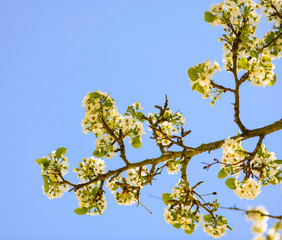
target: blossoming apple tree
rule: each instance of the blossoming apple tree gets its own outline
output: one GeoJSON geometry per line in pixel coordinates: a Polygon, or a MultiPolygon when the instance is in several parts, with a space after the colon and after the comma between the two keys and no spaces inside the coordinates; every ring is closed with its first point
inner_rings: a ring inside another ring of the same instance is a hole
{"type": "MultiPolygon", "coordinates": [[[[140,202],[140,196],[144,187],[149,184],[166,168],[169,174],[175,174],[181,170],[181,177],[175,187],[168,193],[163,193],[163,202],[167,205],[164,211],[164,218],[167,223],[178,229],[182,228],[186,234],[191,234],[200,224],[206,233],[216,238],[223,236],[230,227],[226,218],[219,213],[220,203],[215,199],[211,202],[206,202],[197,190],[202,181],[191,187],[187,174],[187,168],[193,157],[199,154],[222,148],[222,156],[220,161],[216,159],[211,163],[204,166],[207,170],[214,165],[218,166],[218,178],[222,179],[226,178],[225,183],[239,198],[251,200],[257,197],[261,191],[261,187],[270,184],[277,185],[282,182],[281,169],[282,160],[278,160],[274,152],[269,152],[263,142],[265,136],[282,129],[282,119],[271,124],[257,129],[247,129],[240,117],[240,87],[249,83],[256,87],[273,86],[276,81],[273,62],[281,57],[282,45],[282,0],[260,0],[258,4],[251,0],[226,0],[218,4],[213,4],[204,16],[205,20],[213,26],[219,26],[223,28],[224,34],[218,40],[224,42],[223,49],[223,69],[233,74],[234,82],[234,88],[230,88],[217,84],[213,78],[217,71],[222,71],[219,63],[207,60],[188,69],[188,74],[192,90],[195,90],[205,98],[211,98],[211,107],[224,93],[228,92],[234,95],[234,120],[238,127],[239,133],[232,137],[209,143],[204,143],[197,147],[185,145],[184,140],[191,130],[184,130],[185,118],[178,112],[173,112],[169,107],[167,98],[163,106],[156,106],[156,113],[144,114],[141,104],[137,102],[129,106],[124,114],[119,113],[114,100],[109,93],[98,91],[88,93],[83,100],[83,106],[87,114],[81,124],[84,134],[93,133],[96,138],[93,156],[83,159],[73,170],[79,179],[79,183],[71,183],[65,178],[69,165],[66,155],[67,148],[59,148],[48,155],[36,160],[41,167],[41,174],[43,178],[43,192],[51,199],[60,197],[69,189],[75,193],[78,200],[78,208],[73,211],[80,215],[102,215],[106,208],[105,192],[107,187],[120,205],[130,205],[140,202]],[[160,151],[160,156],[156,158],[151,158],[138,162],[132,162],[127,156],[124,141],[128,139],[133,148],[140,148],[142,144],[142,137],[144,133],[144,121],[148,124],[151,135],[160,151]],[[256,37],[256,28],[263,14],[274,26],[260,39],[256,37]],[[106,170],[106,159],[113,158],[117,156],[123,160],[124,165],[117,169],[106,170]],[[255,136],[258,140],[252,151],[247,151],[242,148],[241,142],[255,136]],[[172,151],[172,146],[177,147],[178,151],[172,151]]],[[[246,212],[248,219],[253,221],[253,231],[256,235],[255,239],[278,239],[280,230],[282,229],[281,216],[270,215],[263,207],[245,210],[233,207],[228,209],[246,212]],[[267,227],[266,221],[269,217],[277,219],[277,223],[265,234],[267,227]]]]}

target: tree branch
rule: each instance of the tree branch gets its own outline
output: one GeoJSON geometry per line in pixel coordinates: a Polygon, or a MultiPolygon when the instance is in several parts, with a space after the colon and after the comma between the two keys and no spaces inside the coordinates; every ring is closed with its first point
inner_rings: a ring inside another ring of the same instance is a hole
{"type": "Polygon", "coordinates": [[[257,210],[246,210],[235,207],[221,207],[219,208],[230,210],[234,210],[243,212],[247,214],[250,213],[257,213],[262,215],[260,216],[263,216],[272,218],[282,220],[282,215],[280,216],[276,216],[262,213],[261,211],[257,210]]]}
{"type": "Polygon", "coordinates": [[[262,49],[266,48],[272,44],[282,36],[282,32],[280,32],[277,36],[262,48],[262,49]]]}
{"type": "MultiPolygon", "coordinates": [[[[141,167],[145,165],[155,165],[173,158],[178,158],[182,157],[191,158],[194,156],[204,152],[209,152],[217,149],[221,147],[226,139],[221,140],[205,144],[201,144],[201,145],[191,150],[181,151],[173,151],[164,153],[160,157],[148,159],[138,162],[134,163],[130,163],[125,166],[115,170],[114,171],[110,170],[105,174],[100,174],[97,178],[82,184],[73,184],[65,181],[66,184],[73,186],[75,191],[83,187],[91,184],[95,182],[101,180],[99,181],[105,180],[111,177],[119,174],[127,170],[138,167],[141,167]]],[[[264,127],[255,129],[254,130],[250,130],[238,136],[237,135],[230,138],[235,139],[241,138],[239,139],[244,140],[251,138],[261,136],[265,136],[274,132],[278,131],[282,129],[282,119],[278,121],[264,127]]]]}
{"type": "Polygon", "coordinates": [[[217,84],[213,81],[211,79],[211,83],[209,83],[213,86],[211,87],[217,88],[221,90],[223,90],[223,92],[227,92],[227,91],[235,93],[235,90],[230,88],[227,88],[221,85],[217,84]]]}

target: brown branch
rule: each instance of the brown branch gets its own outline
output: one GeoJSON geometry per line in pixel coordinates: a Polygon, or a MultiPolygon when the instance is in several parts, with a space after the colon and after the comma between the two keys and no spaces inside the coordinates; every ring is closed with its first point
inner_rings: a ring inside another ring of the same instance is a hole
{"type": "Polygon", "coordinates": [[[186,191],[190,191],[190,188],[187,175],[187,166],[191,158],[187,158],[185,157],[182,163],[182,170],[181,170],[182,172],[181,177],[183,180],[185,184],[186,191]]]}
{"type": "Polygon", "coordinates": [[[275,11],[277,16],[281,19],[282,19],[282,16],[273,4],[271,2],[271,6],[275,11]]]}
{"type": "Polygon", "coordinates": [[[119,149],[120,153],[120,157],[122,158],[126,165],[128,165],[130,164],[128,160],[127,159],[125,152],[125,148],[123,140],[123,136],[120,128],[120,132],[119,137],[117,136],[116,135],[113,130],[109,127],[103,116],[103,112],[101,111],[100,117],[103,124],[105,128],[114,139],[118,143],[120,147],[119,149]]]}
{"type": "MultiPolygon", "coordinates": [[[[205,144],[202,144],[192,150],[186,150],[185,152],[181,151],[174,151],[164,153],[160,157],[147,159],[139,162],[129,164],[125,166],[115,170],[109,170],[107,173],[98,175],[96,179],[94,179],[85,183],[77,184],[73,184],[66,181],[65,183],[73,186],[75,191],[80,188],[92,184],[93,182],[105,180],[111,177],[119,174],[127,170],[138,167],[141,167],[145,165],[155,165],[173,158],[178,158],[183,157],[183,153],[186,158],[191,158],[194,156],[204,152],[209,152],[217,149],[221,147],[226,139],[221,140],[205,144]]],[[[264,135],[265,136],[274,132],[278,131],[282,129],[282,119],[278,121],[264,127],[248,131],[238,136],[237,135],[230,138],[235,139],[241,138],[239,139],[243,140],[264,135]]]]}
{"type": "Polygon", "coordinates": [[[237,80],[236,82],[235,98],[234,111],[234,120],[235,122],[238,126],[242,132],[243,133],[247,132],[248,130],[243,124],[240,118],[240,105],[239,90],[240,84],[237,80]]]}
{"type": "Polygon", "coordinates": [[[244,212],[247,214],[250,213],[256,213],[261,214],[261,216],[269,217],[272,218],[282,220],[282,215],[280,216],[276,216],[262,213],[261,211],[257,210],[246,210],[235,207],[221,207],[219,208],[230,210],[234,210],[244,212]]]}
{"type": "Polygon", "coordinates": [[[230,88],[227,88],[221,85],[217,84],[213,81],[211,79],[210,85],[211,83],[212,87],[222,90],[224,93],[228,91],[231,92],[235,93],[235,90],[230,88]]]}
{"type": "Polygon", "coordinates": [[[234,120],[235,122],[243,133],[249,130],[243,125],[243,124],[240,119],[240,103],[239,96],[240,80],[238,79],[237,70],[237,63],[238,57],[237,53],[241,40],[240,38],[241,32],[239,32],[236,39],[234,41],[232,47],[232,57],[233,63],[232,72],[234,76],[236,86],[235,91],[235,95],[234,114],[234,120]]]}
{"type": "Polygon", "coordinates": [[[276,37],[267,44],[265,46],[264,45],[262,49],[267,48],[269,46],[277,40],[282,36],[282,30],[276,37]]]}
{"type": "MultiPolygon", "coordinates": [[[[164,118],[163,116],[165,112],[168,108],[168,102],[167,95],[165,99],[164,107],[156,106],[154,107],[160,110],[159,116],[158,117],[155,123],[154,124],[151,118],[149,118],[147,119],[150,126],[153,132],[154,139],[157,139],[158,137],[158,136],[155,129],[157,129],[157,127],[163,120],[164,122],[164,118]]],[[[164,146],[156,141],[159,148],[162,154],[164,154],[166,152],[164,146]]]]}
{"type": "MultiPolygon", "coordinates": [[[[240,79],[239,81],[239,85],[240,85],[248,79],[250,72],[246,72],[240,79]]],[[[248,59],[249,60],[252,58],[248,59]]]]}

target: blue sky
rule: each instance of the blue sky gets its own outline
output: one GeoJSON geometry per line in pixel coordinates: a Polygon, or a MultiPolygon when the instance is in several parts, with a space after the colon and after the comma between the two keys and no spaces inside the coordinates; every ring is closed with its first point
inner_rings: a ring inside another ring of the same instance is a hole
{"type": "MultiPolygon", "coordinates": [[[[164,192],[170,192],[179,179],[179,175],[171,176],[164,172],[152,186],[145,187],[142,193],[142,202],[153,212],[152,216],[144,209],[135,205],[130,207],[118,206],[110,193],[106,195],[108,206],[103,216],[78,216],[73,211],[77,206],[77,201],[73,193],[66,194],[60,199],[49,200],[41,191],[42,180],[40,168],[34,161],[60,147],[68,147],[67,155],[71,164],[70,169],[76,167],[83,157],[90,157],[94,149],[94,136],[83,134],[80,123],[85,114],[80,102],[88,92],[99,90],[109,92],[116,101],[119,111],[123,113],[127,106],[137,101],[141,102],[145,113],[154,111],[154,105],[163,103],[166,93],[170,102],[170,106],[173,111],[179,110],[186,118],[186,129],[193,130],[186,141],[192,146],[197,146],[202,143],[223,139],[236,134],[238,130],[233,121],[233,96],[227,94],[212,107],[197,92],[192,92],[187,75],[188,68],[207,59],[218,61],[221,65],[222,45],[217,40],[221,33],[220,27],[214,28],[203,21],[204,13],[214,1],[169,1],[165,0],[149,1],[112,0],[106,1],[52,1],[18,0],[6,1],[0,0],[0,79],[1,83],[0,94],[2,116],[0,120],[1,172],[0,179],[2,183],[0,203],[0,238],[5,240],[40,239],[97,239],[101,240],[116,239],[163,239],[212,239],[199,228],[193,235],[189,236],[165,223],[163,216],[164,204],[158,198],[164,192]]],[[[236,206],[246,208],[251,205],[265,205],[271,214],[281,214],[281,191],[279,187],[266,186],[257,199],[250,201],[238,199],[233,192],[224,186],[224,181],[216,178],[219,167],[214,167],[207,172],[202,169],[202,161],[208,162],[221,157],[221,149],[208,154],[206,153],[193,159],[188,170],[188,176],[192,185],[201,180],[206,180],[198,189],[203,193],[217,191],[219,201],[224,206],[236,206]]],[[[243,86],[241,96],[241,112],[242,120],[249,129],[264,126],[280,119],[282,110],[281,99],[281,60],[275,60],[277,81],[274,87],[256,88],[247,83],[243,86]]],[[[250,223],[239,213],[222,210],[235,232],[229,231],[224,239],[251,239],[250,223]]],[[[130,161],[138,161],[146,158],[159,156],[158,150],[147,131],[141,149],[133,150],[126,144],[130,161]]],[[[277,132],[265,138],[264,142],[269,151],[274,151],[278,158],[282,158],[282,132],[277,132]]],[[[223,72],[216,75],[216,82],[232,87],[232,75],[223,72]]],[[[121,166],[122,162],[118,157],[105,162],[109,169],[121,166]]],[[[260,36],[270,27],[267,23],[261,23],[259,29],[260,36]]],[[[250,140],[242,145],[247,149],[252,149],[256,141],[250,140]]],[[[79,181],[71,170],[66,178],[74,182],[79,181]]]]}

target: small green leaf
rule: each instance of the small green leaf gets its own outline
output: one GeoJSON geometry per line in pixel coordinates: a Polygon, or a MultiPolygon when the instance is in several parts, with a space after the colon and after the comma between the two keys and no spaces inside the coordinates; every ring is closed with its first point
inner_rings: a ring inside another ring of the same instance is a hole
{"type": "Polygon", "coordinates": [[[196,90],[199,84],[197,83],[196,83],[192,85],[192,89],[193,91],[196,90]]]}
{"type": "Polygon", "coordinates": [[[138,120],[139,120],[143,123],[145,120],[145,115],[141,112],[137,112],[137,114],[138,120]]]}
{"type": "Polygon", "coordinates": [[[105,156],[106,152],[105,154],[105,151],[101,150],[102,151],[95,150],[93,153],[94,156],[98,158],[103,158],[101,157],[105,156]]]}
{"type": "Polygon", "coordinates": [[[89,93],[89,96],[92,98],[97,99],[95,98],[99,98],[102,96],[98,93],[96,92],[93,92],[89,93]]]}
{"type": "Polygon", "coordinates": [[[226,186],[231,189],[234,190],[237,188],[235,182],[238,180],[235,178],[228,178],[225,182],[226,186]]]}
{"type": "Polygon", "coordinates": [[[249,64],[247,58],[241,58],[238,63],[238,67],[247,71],[249,70],[249,64]]]}
{"type": "Polygon", "coordinates": [[[230,170],[227,168],[223,168],[219,171],[218,176],[219,177],[217,178],[222,179],[226,177],[230,174],[230,170]]]}
{"type": "Polygon", "coordinates": [[[57,159],[58,159],[65,155],[67,150],[67,148],[61,147],[62,148],[58,148],[56,151],[56,154],[55,155],[57,159]]]}
{"type": "Polygon", "coordinates": [[[276,80],[276,74],[274,74],[273,78],[270,82],[270,83],[266,85],[270,86],[273,86],[275,84],[276,80]]]}
{"type": "Polygon", "coordinates": [[[209,215],[204,215],[203,220],[204,218],[204,221],[208,223],[212,221],[212,219],[213,219],[211,214],[207,214],[209,215]]]}
{"type": "Polygon", "coordinates": [[[227,221],[225,217],[221,216],[219,216],[218,219],[222,224],[227,224],[227,221]]]}
{"type": "Polygon", "coordinates": [[[40,164],[47,165],[49,164],[49,161],[45,158],[41,158],[43,159],[37,159],[36,162],[37,163],[40,165],[40,164]]]}
{"type": "Polygon", "coordinates": [[[132,146],[135,148],[140,148],[142,144],[141,145],[141,141],[139,137],[137,137],[133,139],[132,142],[132,146]]]}
{"type": "Polygon", "coordinates": [[[207,11],[206,10],[204,17],[204,18],[207,23],[211,23],[214,22],[215,18],[215,17],[216,16],[211,13],[207,11]]]}
{"type": "Polygon", "coordinates": [[[84,215],[88,212],[88,208],[84,207],[80,208],[78,208],[74,210],[75,213],[79,215],[84,215]]]}
{"type": "Polygon", "coordinates": [[[193,233],[194,231],[194,225],[189,225],[190,229],[189,230],[185,230],[185,233],[189,235],[193,233]]]}
{"type": "Polygon", "coordinates": [[[205,91],[203,87],[199,84],[198,85],[196,90],[201,94],[205,94],[205,91]]]}
{"type": "Polygon", "coordinates": [[[44,187],[44,191],[46,194],[49,190],[49,187],[50,183],[49,185],[50,180],[49,176],[43,175],[42,178],[43,176],[44,187]]]}
{"type": "Polygon", "coordinates": [[[279,183],[279,179],[278,178],[274,176],[271,180],[270,183],[273,185],[278,185],[279,183]]]}
{"type": "Polygon", "coordinates": [[[95,198],[95,196],[97,193],[99,189],[100,188],[96,187],[92,190],[92,194],[95,198]]]}
{"type": "Polygon", "coordinates": [[[105,107],[109,107],[109,108],[113,106],[113,103],[109,101],[105,102],[104,105],[105,107]]]}
{"type": "Polygon", "coordinates": [[[95,204],[95,206],[100,215],[102,215],[102,213],[98,205],[99,204],[95,204]]]}
{"type": "Polygon", "coordinates": [[[274,163],[278,164],[282,164],[282,160],[274,160],[274,163]]]}
{"type": "Polygon", "coordinates": [[[180,225],[182,224],[177,223],[173,224],[173,227],[177,229],[178,229],[182,226],[180,225]]]}
{"type": "Polygon", "coordinates": [[[265,38],[265,43],[268,44],[272,41],[273,41],[273,40],[275,36],[274,32],[270,32],[265,38]]]}
{"type": "Polygon", "coordinates": [[[163,193],[162,196],[163,202],[167,205],[170,203],[167,201],[174,199],[172,198],[170,193],[163,193]]]}
{"type": "Polygon", "coordinates": [[[196,69],[195,70],[192,66],[192,68],[189,68],[188,71],[188,75],[190,80],[192,81],[196,81],[198,79],[198,75],[196,69]]]}

